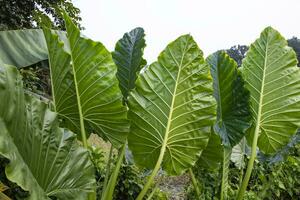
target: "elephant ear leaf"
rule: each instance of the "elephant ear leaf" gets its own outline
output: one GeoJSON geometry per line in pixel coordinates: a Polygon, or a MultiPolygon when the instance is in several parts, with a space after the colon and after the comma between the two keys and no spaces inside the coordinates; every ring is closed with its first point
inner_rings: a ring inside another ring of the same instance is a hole
{"type": "Polygon", "coordinates": [[[220,199],[227,199],[229,165],[232,148],[243,138],[247,130],[251,124],[250,122],[251,118],[249,104],[249,92],[244,87],[244,83],[239,71],[238,70],[236,62],[232,59],[223,51],[218,51],[207,58],[207,62],[210,66],[211,72],[213,79],[214,96],[217,102],[217,120],[214,126],[214,130],[222,139],[223,148],[219,148],[218,151],[222,151],[223,155],[222,168],[222,174],[221,193],[220,199]]]}
{"type": "Polygon", "coordinates": [[[214,96],[217,102],[217,120],[214,126],[214,131],[221,137],[223,145],[229,148],[233,148],[237,144],[238,144],[245,134],[247,129],[250,127],[251,116],[249,104],[249,93],[244,87],[244,82],[239,71],[238,71],[236,62],[232,59],[223,51],[219,51],[207,57],[207,62],[210,66],[211,73],[213,80],[214,96]]]}
{"type": "MultiPolygon", "coordinates": [[[[18,30],[0,31],[0,60],[6,64],[15,66],[19,68],[26,67],[48,59],[47,47],[43,33],[42,29],[26,29],[22,30],[18,30]]],[[[61,31],[56,31],[61,40],[66,40],[65,32],[61,31]]]]}
{"type": "Polygon", "coordinates": [[[250,141],[254,141],[255,147],[257,142],[259,149],[263,152],[269,154],[273,153],[284,146],[289,142],[291,136],[295,134],[300,124],[300,70],[297,66],[297,58],[295,53],[291,48],[287,46],[287,42],[277,31],[270,27],[268,27],[261,33],[260,37],[251,45],[246,57],[242,64],[242,72],[246,82],[246,86],[250,92],[251,108],[254,123],[252,130],[248,138],[250,141]]]}
{"type": "Polygon", "coordinates": [[[132,122],[131,131],[129,135],[129,147],[132,151],[135,160],[137,164],[145,167],[158,169],[161,163],[163,169],[170,174],[175,175],[180,174],[185,170],[194,165],[203,149],[206,147],[210,133],[210,128],[215,120],[215,101],[212,95],[212,80],[209,74],[209,68],[203,59],[203,55],[196,43],[190,35],[185,35],[180,37],[168,45],[158,58],[158,61],[150,65],[139,77],[136,83],[136,87],[131,93],[128,100],[129,104],[129,117],[132,122]]]}
{"type": "Polygon", "coordinates": [[[32,65],[43,60],[47,60],[47,49],[43,35],[42,31],[38,29],[30,29],[26,30],[22,30],[0,31],[0,59],[6,64],[13,65],[19,67],[24,67],[32,65]]]}
{"type": "Polygon", "coordinates": [[[58,120],[55,113],[50,111],[47,107],[47,105],[36,99],[28,96],[24,97],[21,87],[21,78],[16,68],[7,66],[0,66],[0,99],[7,104],[0,104],[0,155],[9,160],[9,162],[5,167],[5,173],[8,179],[16,184],[26,191],[30,191],[28,199],[48,199],[52,198],[63,199],[87,199],[89,195],[94,195],[95,187],[94,170],[92,162],[90,161],[88,152],[79,145],[74,134],[58,127],[58,120]],[[14,90],[9,90],[9,88],[17,88],[14,90]],[[16,101],[11,101],[14,97],[16,101]]]}
{"type": "Polygon", "coordinates": [[[56,33],[46,28],[44,30],[49,53],[49,62],[51,70],[52,89],[56,110],[64,121],[66,126],[76,133],[81,133],[83,142],[86,141],[86,131],[97,133],[100,136],[105,140],[109,140],[114,146],[119,146],[126,140],[129,126],[127,119],[127,111],[126,107],[122,105],[122,95],[118,86],[118,82],[115,76],[117,68],[113,61],[110,53],[101,43],[92,41],[81,36],[78,28],[73,23],[65,13],[65,21],[66,25],[68,42],[70,47],[70,52],[64,51],[63,48],[64,44],[59,39],[56,33]]]}
{"type": "Polygon", "coordinates": [[[116,45],[115,50],[112,54],[113,59],[118,68],[117,73],[117,77],[119,81],[119,85],[123,95],[125,101],[127,101],[127,98],[130,91],[135,87],[135,83],[139,73],[142,67],[146,66],[146,60],[143,59],[143,51],[146,45],[144,37],[145,37],[144,30],[138,27],[129,32],[124,34],[123,38],[118,41],[116,45]]]}

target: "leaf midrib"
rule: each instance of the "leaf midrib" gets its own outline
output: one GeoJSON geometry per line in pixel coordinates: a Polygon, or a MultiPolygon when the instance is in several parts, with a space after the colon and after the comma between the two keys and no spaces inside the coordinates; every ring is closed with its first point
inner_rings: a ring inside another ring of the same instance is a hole
{"type": "Polygon", "coordinates": [[[268,37],[270,36],[267,36],[267,38],[265,48],[265,53],[264,64],[262,80],[260,92],[260,97],[258,107],[259,105],[257,115],[256,127],[257,131],[255,131],[255,134],[259,134],[259,130],[261,125],[261,115],[263,104],[264,85],[265,79],[266,70],[268,57],[268,37]]]}
{"type": "MultiPolygon", "coordinates": [[[[178,63],[171,51],[169,47],[168,48],[169,51],[174,61],[178,67],[178,71],[176,79],[174,88],[174,92],[172,94],[172,100],[170,108],[170,110],[168,118],[167,127],[165,133],[165,135],[162,147],[163,151],[164,152],[167,147],[169,136],[170,128],[171,122],[172,124],[173,110],[176,97],[177,90],[179,79],[181,72],[182,64],[184,57],[186,53],[186,50],[188,45],[188,41],[186,41],[186,44],[184,48],[183,54],[181,58],[180,64],[178,64],[178,63]]],[[[174,160],[172,159],[171,159],[172,161],[174,160]]],[[[171,153],[170,155],[172,155],[171,153]]]]}
{"type": "MultiPolygon", "coordinates": [[[[135,36],[131,46],[129,47],[131,48],[130,51],[129,55],[130,53],[129,61],[130,59],[129,68],[128,74],[129,72],[129,77],[127,85],[127,92],[128,94],[131,89],[131,84],[130,80],[132,80],[132,71],[135,71],[135,69],[132,69],[132,65],[133,59],[132,61],[133,53],[133,52],[135,48],[136,42],[136,38],[135,36]]],[[[128,34],[130,39],[129,38],[130,42],[132,38],[131,38],[130,34],[128,34]]]]}
{"type": "Polygon", "coordinates": [[[80,123],[81,135],[84,146],[87,147],[86,138],[83,113],[81,103],[79,91],[77,79],[77,75],[75,67],[75,63],[73,57],[73,51],[77,44],[80,39],[80,35],[76,40],[75,44],[73,45],[71,44],[70,37],[72,37],[71,33],[70,36],[68,38],[71,48],[70,55],[72,63],[71,61],[71,63],[73,74],[74,82],[76,93],[76,99],[78,104],[78,108],[80,123]]]}

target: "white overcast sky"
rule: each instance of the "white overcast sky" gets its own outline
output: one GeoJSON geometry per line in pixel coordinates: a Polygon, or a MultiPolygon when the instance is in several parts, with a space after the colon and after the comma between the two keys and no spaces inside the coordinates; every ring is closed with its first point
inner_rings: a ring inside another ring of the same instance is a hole
{"type": "Polygon", "coordinates": [[[116,42],[127,32],[136,27],[143,27],[146,34],[146,40],[147,46],[145,50],[145,57],[149,63],[156,60],[159,53],[164,49],[167,44],[183,34],[190,33],[194,38],[206,56],[211,53],[217,50],[231,47],[236,44],[249,44],[254,41],[265,27],[271,26],[278,30],[286,39],[295,36],[300,37],[300,0],[193,0],[73,0],[74,4],[81,9],[82,23],[86,30],[82,33],[92,39],[102,42],[109,50],[113,50],[116,42]]]}

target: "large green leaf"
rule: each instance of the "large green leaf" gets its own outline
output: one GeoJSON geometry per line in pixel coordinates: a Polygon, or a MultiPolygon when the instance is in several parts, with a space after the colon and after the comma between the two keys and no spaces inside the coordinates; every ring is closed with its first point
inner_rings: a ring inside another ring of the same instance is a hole
{"type": "MultiPolygon", "coordinates": [[[[48,58],[47,48],[44,36],[43,35],[43,31],[39,29],[27,29],[25,30],[18,30],[4,31],[0,31],[0,59],[3,63],[19,67],[24,67],[29,66],[44,60],[47,60],[48,58]]],[[[61,31],[56,31],[62,40],[66,41],[65,37],[65,33],[61,31]]]]}
{"type": "MultiPolygon", "coordinates": [[[[223,156],[222,167],[222,176],[221,193],[220,200],[227,199],[228,177],[229,166],[231,150],[243,137],[250,126],[250,122],[251,118],[249,104],[249,92],[245,90],[243,80],[237,68],[236,62],[232,59],[223,51],[217,51],[206,59],[211,68],[211,73],[213,78],[214,96],[217,102],[217,120],[214,126],[214,131],[221,137],[223,146],[215,151],[219,153],[222,152],[223,156]]],[[[213,150],[207,149],[206,151],[213,150]]],[[[215,160],[216,163],[219,160],[215,160]]]]}
{"type": "Polygon", "coordinates": [[[295,134],[300,124],[300,70],[297,66],[297,60],[295,52],[288,46],[286,40],[277,31],[270,27],[263,31],[258,39],[251,45],[246,57],[243,62],[242,67],[242,71],[247,87],[250,92],[251,108],[253,116],[253,127],[251,133],[251,138],[257,139],[256,134],[258,134],[258,147],[265,153],[273,153],[280,148],[287,144],[291,136],[295,134]]]}
{"type": "Polygon", "coordinates": [[[215,118],[215,101],[212,95],[212,80],[209,74],[209,67],[205,62],[201,51],[193,39],[190,35],[185,35],[180,37],[168,45],[166,49],[160,54],[157,61],[150,65],[145,72],[140,75],[136,83],[136,88],[129,97],[129,117],[132,123],[131,130],[129,136],[129,148],[132,150],[135,161],[140,165],[151,168],[157,163],[159,157],[163,156],[162,167],[170,174],[180,174],[186,169],[191,167],[196,161],[201,152],[207,144],[210,133],[210,127],[213,123],[215,118]]]}
{"type": "Polygon", "coordinates": [[[117,69],[112,59],[111,55],[102,44],[80,36],[80,31],[66,15],[65,17],[68,39],[70,46],[70,54],[62,50],[63,44],[59,39],[57,35],[48,29],[44,29],[50,56],[49,62],[51,70],[51,78],[53,85],[53,94],[56,110],[63,118],[70,129],[79,134],[82,130],[81,129],[91,130],[117,146],[124,142],[127,136],[128,130],[127,111],[126,107],[122,105],[122,95],[118,87],[118,82],[115,76],[117,69]]]}
{"type": "Polygon", "coordinates": [[[223,51],[219,51],[207,57],[207,62],[211,68],[211,74],[213,78],[214,96],[217,102],[217,120],[214,129],[217,134],[219,134],[222,139],[222,144],[227,147],[231,148],[237,144],[242,138],[245,134],[246,130],[250,127],[250,122],[251,118],[249,104],[249,92],[244,89],[244,82],[237,68],[236,62],[232,59],[223,51]]]}
{"type": "Polygon", "coordinates": [[[49,53],[49,65],[51,77],[52,97],[55,110],[63,120],[62,121],[62,126],[66,127],[79,135],[80,135],[80,124],[78,108],[78,104],[76,100],[76,92],[73,73],[72,74],[71,61],[71,57],[63,48],[64,44],[52,30],[44,28],[44,33],[46,40],[49,53]]]}
{"type": "Polygon", "coordinates": [[[135,87],[135,83],[139,73],[142,67],[146,65],[146,60],[143,59],[143,51],[146,45],[144,37],[145,35],[143,29],[138,27],[129,32],[124,34],[123,38],[118,41],[116,45],[115,50],[112,54],[114,62],[115,62],[118,68],[117,77],[119,81],[119,85],[125,100],[126,100],[130,91],[135,87]]]}
{"type": "MultiPolygon", "coordinates": [[[[21,130],[20,125],[24,124],[25,119],[23,113],[25,113],[25,103],[23,90],[23,86],[20,75],[15,67],[10,66],[4,65],[0,65],[0,116],[4,121],[8,129],[12,133],[17,133],[21,130]]],[[[22,138],[16,137],[17,142],[22,142],[22,138]]]]}
{"type": "Polygon", "coordinates": [[[88,196],[93,195],[95,188],[94,169],[92,163],[89,159],[89,155],[87,151],[80,147],[76,140],[75,135],[70,132],[58,127],[58,121],[56,114],[47,109],[47,105],[32,97],[27,97],[25,102],[22,88],[21,77],[18,73],[16,68],[5,66],[0,66],[0,97],[1,101],[0,108],[0,155],[8,159],[10,162],[5,168],[5,172],[8,179],[20,186],[23,190],[28,191],[30,195],[27,199],[48,199],[51,197],[55,197],[59,199],[87,199],[88,196]]]}

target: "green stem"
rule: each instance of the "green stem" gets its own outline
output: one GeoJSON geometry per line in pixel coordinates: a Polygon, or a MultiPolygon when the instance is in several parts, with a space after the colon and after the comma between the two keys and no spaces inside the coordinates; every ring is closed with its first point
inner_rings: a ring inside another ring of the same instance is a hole
{"type": "Polygon", "coordinates": [[[222,174],[221,191],[220,196],[220,200],[227,200],[228,198],[227,194],[228,186],[228,178],[229,166],[230,158],[232,150],[232,149],[228,147],[224,147],[223,153],[223,157],[222,174]]]}
{"type": "Polygon", "coordinates": [[[112,200],[113,196],[113,194],[117,180],[117,179],[120,169],[122,163],[124,158],[126,146],[126,144],[124,144],[119,154],[117,162],[114,170],[111,176],[106,189],[105,193],[103,197],[103,200],[112,200]]]}
{"type": "Polygon", "coordinates": [[[192,182],[193,185],[195,190],[198,197],[198,199],[200,199],[201,193],[199,189],[197,181],[191,168],[189,170],[189,174],[191,178],[192,182]]]}
{"type": "Polygon", "coordinates": [[[240,170],[239,181],[239,188],[240,188],[242,183],[242,179],[244,175],[244,169],[243,166],[240,170]]]}
{"type": "Polygon", "coordinates": [[[81,134],[83,145],[86,149],[88,148],[87,139],[85,129],[84,122],[82,117],[80,117],[80,124],[81,130],[81,134]]]}
{"type": "Polygon", "coordinates": [[[238,193],[237,200],[242,200],[248,184],[252,171],[254,163],[256,156],[256,152],[258,137],[259,129],[259,125],[256,125],[254,136],[251,149],[251,156],[247,166],[246,174],[245,175],[238,193]]]}
{"type": "Polygon", "coordinates": [[[151,200],[156,191],[157,191],[158,187],[157,185],[152,191],[148,197],[147,200],[151,200]]]}
{"type": "Polygon", "coordinates": [[[101,199],[103,199],[104,195],[107,185],[109,178],[110,173],[110,169],[112,158],[113,146],[111,145],[109,153],[109,155],[106,168],[106,172],[103,186],[102,191],[101,199]]]}
{"type": "Polygon", "coordinates": [[[155,166],[150,176],[147,181],[147,182],[138,196],[136,200],[142,200],[145,195],[150,187],[154,179],[160,168],[161,164],[163,160],[164,155],[166,148],[166,142],[164,142],[160,152],[160,154],[155,166]]]}

